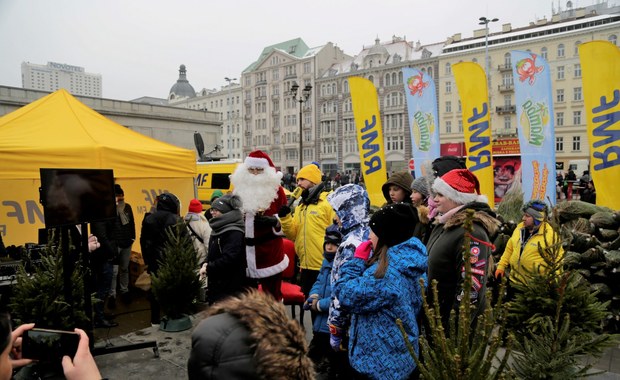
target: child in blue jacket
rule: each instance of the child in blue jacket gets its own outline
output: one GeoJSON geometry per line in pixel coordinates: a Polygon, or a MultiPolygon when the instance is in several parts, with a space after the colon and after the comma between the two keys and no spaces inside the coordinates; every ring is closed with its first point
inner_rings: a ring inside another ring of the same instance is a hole
{"type": "Polygon", "coordinates": [[[352,259],[344,263],[340,269],[340,276],[333,285],[333,293],[340,303],[341,309],[350,313],[351,317],[348,348],[350,364],[357,373],[353,378],[385,379],[402,379],[415,378],[416,365],[407,348],[396,321],[401,319],[409,340],[418,354],[419,325],[418,321],[422,308],[422,300],[420,278],[427,280],[428,257],[426,248],[417,237],[412,237],[414,228],[419,222],[417,214],[409,204],[398,203],[389,205],[374,213],[370,220],[370,240],[359,245],[352,259]]]}
{"type": "Polygon", "coordinates": [[[330,365],[331,359],[333,352],[329,343],[330,335],[327,321],[331,296],[331,286],[330,279],[333,261],[337,250],[342,240],[342,236],[336,224],[332,224],[326,229],[323,247],[324,249],[324,257],[321,268],[316,281],[311,289],[309,297],[304,308],[316,312],[316,317],[313,323],[313,337],[310,343],[308,356],[312,359],[315,364],[318,373],[326,373],[330,365]]]}

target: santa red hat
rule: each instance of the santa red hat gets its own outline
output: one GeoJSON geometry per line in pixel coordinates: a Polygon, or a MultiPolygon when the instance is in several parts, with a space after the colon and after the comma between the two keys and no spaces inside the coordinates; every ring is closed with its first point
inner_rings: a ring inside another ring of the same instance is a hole
{"type": "Polygon", "coordinates": [[[247,168],[264,168],[271,167],[275,168],[274,164],[268,155],[264,152],[260,150],[256,150],[249,153],[249,155],[245,158],[244,163],[247,168]]]}
{"type": "Polygon", "coordinates": [[[454,169],[435,179],[433,183],[432,189],[435,193],[439,193],[451,200],[459,204],[465,204],[476,201],[481,202],[487,202],[488,200],[485,195],[480,195],[480,184],[476,176],[469,169],[454,169]]]}

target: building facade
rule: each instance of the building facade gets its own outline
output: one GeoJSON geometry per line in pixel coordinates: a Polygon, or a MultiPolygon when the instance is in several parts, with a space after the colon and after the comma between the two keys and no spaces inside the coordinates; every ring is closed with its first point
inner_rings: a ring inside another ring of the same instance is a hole
{"type": "Polygon", "coordinates": [[[203,89],[196,93],[187,80],[185,66],[181,65],[179,80],[171,89],[168,98],[168,105],[175,107],[180,107],[216,113],[221,124],[218,138],[214,144],[205,146],[205,152],[208,156],[217,157],[235,158],[239,159],[244,157],[242,145],[243,139],[241,111],[242,86],[238,83],[232,83],[237,79],[230,79],[227,84],[218,89],[203,89]],[[178,94],[181,86],[183,95],[178,94]]]}
{"type": "Polygon", "coordinates": [[[316,78],[322,76],[333,64],[349,58],[342,50],[330,42],[325,45],[309,49],[302,39],[298,38],[264,48],[258,59],[242,72],[241,83],[243,90],[243,103],[242,112],[244,137],[243,141],[244,155],[255,149],[260,149],[268,152],[275,165],[283,171],[296,172],[299,168],[300,137],[303,145],[302,166],[321,159],[316,143],[317,139],[316,100],[316,78]],[[306,86],[312,86],[309,98],[304,103],[297,100],[306,86]],[[299,86],[298,98],[294,99],[291,93],[293,83],[299,86]]]}
{"type": "Polygon", "coordinates": [[[62,63],[49,62],[45,65],[23,62],[21,66],[22,76],[22,88],[29,89],[53,92],[61,88],[65,89],[74,95],[83,96],[102,97],[102,79],[100,74],[87,73],[83,67],[75,66],[62,63]]]}
{"type": "MultiPolygon", "coordinates": [[[[508,23],[502,25],[501,32],[488,34],[489,99],[493,141],[499,145],[517,138],[517,122],[512,65],[510,51],[515,50],[530,51],[546,59],[550,67],[554,102],[556,169],[566,171],[569,160],[589,158],[589,150],[586,128],[586,121],[578,47],[581,43],[594,40],[605,40],[616,44],[620,30],[620,8],[609,8],[603,3],[594,6],[557,12],[550,20],[542,19],[520,28],[514,28],[508,23]]],[[[463,127],[459,97],[451,67],[456,63],[463,61],[477,62],[485,69],[485,47],[486,29],[475,30],[472,38],[464,39],[458,33],[448,40],[439,59],[438,85],[440,130],[441,141],[451,145],[463,143],[463,127]]],[[[462,147],[451,153],[463,151],[462,147]]]]}
{"type": "Polygon", "coordinates": [[[436,80],[436,73],[438,66],[438,59],[443,43],[425,45],[408,41],[404,38],[393,36],[391,40],[383,43],[377,38],[374,44],[363,48],[361,52],[355,56],[333,65],[316,81],[316,114],[317,122],[314,148],[323,171],[333,176],[337,172],[360,172],[360,160],[348,79],[353,76],[363,77],[371,81],[377,89],[380,113],[383,130],[386,165],[388,172],[395,170],[404,170],[412,152],[411,138],[404,90],[402,69],[406,67],[416,68],[427,73],[436,80]]]}

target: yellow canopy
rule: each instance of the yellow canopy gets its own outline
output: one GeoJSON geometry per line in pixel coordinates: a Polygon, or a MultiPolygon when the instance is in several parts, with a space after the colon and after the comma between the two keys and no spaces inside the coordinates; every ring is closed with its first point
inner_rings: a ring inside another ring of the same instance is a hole
{"type": "MultiPolygon", "coordinates": [[[[194,198],[194,179],[196,171],[195,155],[193,151],[181,148],[144,136],[108,119],[86,106],[64,90],[59,90],[0,118],[0,231],[6,244],[22,245],[26,242],[37,242],[38,228],[44,227],[43,211],[39,202],[40,168],[90,168],[113,169],[116,180],[124,189],[126,202],[132,205],[138,234],[144,214],[149,211],[156,196],[166,190],[177,195],[183,204],[187,205],[190,199],[194,198]]],[[[134,250],[139,250],[138,244],[133,245],[134,250]]]]}
{"type": "Polygon", "coordinates": [[[194,152],[156,140],[129,129],[106,118],[82,103],[65,90],[61,89],[51,94],[0,118],[0,179],[14,179],[39,178],[39,167],[64,168],[112,168],[116,178],[169,178],[195,176],[196,168],[194,152]]]}

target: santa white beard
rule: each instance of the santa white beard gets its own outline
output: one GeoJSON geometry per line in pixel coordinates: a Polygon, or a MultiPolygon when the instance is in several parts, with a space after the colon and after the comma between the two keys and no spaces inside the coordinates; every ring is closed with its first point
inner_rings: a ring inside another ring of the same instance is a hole
{"type": "Polygon", "coordinates": [[[265,168],[263,173],[256,175],[248,172],[246,164],[240,164],[230,178],[234,188],[233,193],[239,196],[243,203],[243,209],[245,212],[256,213],[256,211],[268,209],[271,203],[277,196],[281,178],[281,173],[276,172],[274,167],[269,167],[265,168]]]}

